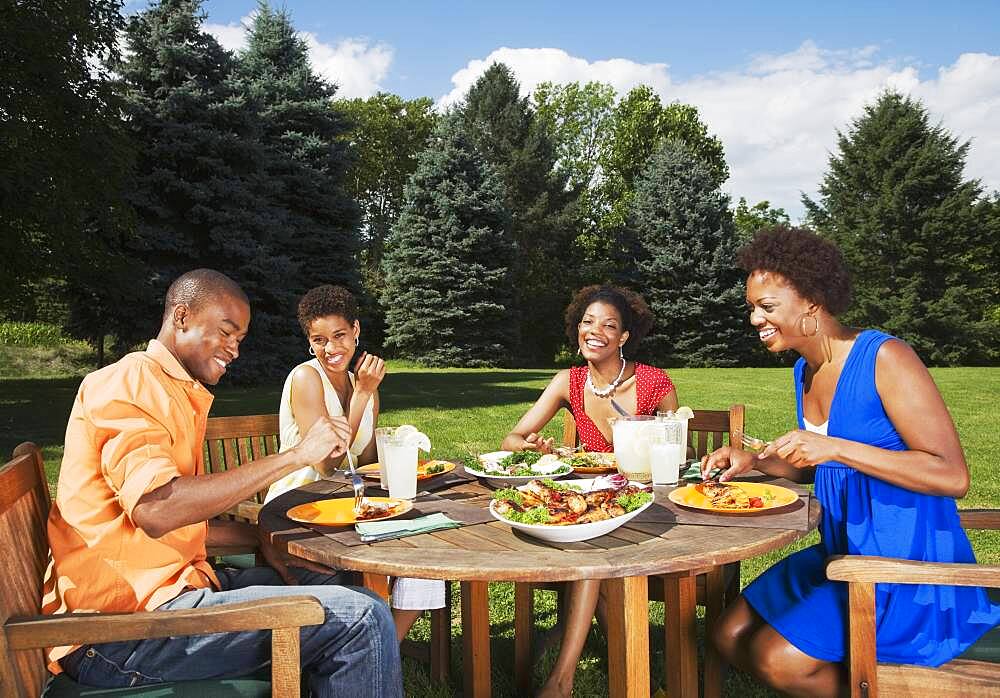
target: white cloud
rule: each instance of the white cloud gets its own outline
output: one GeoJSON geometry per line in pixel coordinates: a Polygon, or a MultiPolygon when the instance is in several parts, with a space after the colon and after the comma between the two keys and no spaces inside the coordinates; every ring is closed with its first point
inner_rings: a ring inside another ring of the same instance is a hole
{"type": "Polygon", "coordinates": [[[548,81],[560,83],[578,81],[584,82],[595,80],[611,84],[618,92],[623,93],[639,84],[648,84],[661,94],[669,92],[671,84],[666,63],[639,64],[625,59],[617,59],[589,62],[584,59],[574,57],[560,49],[548,48],[525,48],[519,49],[503,47],[492,52],[484,59],[471,61],[452,76],[453,89],[438,100],[437,107],[446,107],[462,99],[468,90],[486,69],[495,62],[502,62],[512,69],[520,83],[522,94],[529,94],[539,83],[548,81]]]}
{"type": "MultiPolygon", "coordinates": [[[[310,32],[298,32],[299,36],[306,42],[312,66],[315,72],[326,80],[338,86],[337,96],[341,98],[368,97],[378,92],[392,62],[394,53],[392,47],[383,43],[372,43],[363,38],[345,38],[334,44],[326,43],[310,32]]],[[[247,39],[245,27],[249,27],[254,16],[252,12],[237,23],[225,24],[204,23],[203,29],[214,36],[225,49],[238,51],[246,47],[247,39]]]]}
{"type": "Polygon", "coordinates": [[[623,59],[589,62],[557,49],[497,49],[484,59],[471,61],[451,77],[455,88],[438,101],[443,107],[460,99],[484,70],[495,61],[502,61],[513,69],[526,95],[542,80],[558,82],[597,80],[611,83],[622,95],[637,84],[648,84],[667,102],[677,100],[697,106],[710,131],[723,141],[732,176],[724,187],[736,197],[745,196],[752,203],[765,199],[786,209],[795,219],[802,215],[800,191],[814,196],[836,144],[836,130],[845,131],[883,89],[892,88],[922,99],[935,122],[939,121],[960,140],[973,140],[965,176],[981,178],[988,189],[1000,189],[1000,99],[1000,56],[985,54],[962,54],[952,65],[940,67],[935,77],[922,79],[914,61],[879,58],[877,47],[827,51],[808,41],[787,54],[754,56],[740,69],[674,80],[666,63],[638,63],[623,59]]]}

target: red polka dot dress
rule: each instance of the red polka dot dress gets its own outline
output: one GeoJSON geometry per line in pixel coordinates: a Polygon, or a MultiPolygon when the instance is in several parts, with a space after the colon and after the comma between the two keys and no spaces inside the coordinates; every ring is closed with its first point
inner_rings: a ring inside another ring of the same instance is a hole
{"type": "MultiPolygon", "coordinates": [[[[587,365],[572,367],[570,371],[570,403],[577,429],[579,439],[587,451],[602,452],[610,452],[614,449],[584,410],[584,392],[588,369],[587,365]]],[[[674,386],[666,371],[647,365],[636,362],[635,367],[637,414],[644,415],[652,415],[656,413],[657,406],[665,395],[674,390],[674,386]]]]}

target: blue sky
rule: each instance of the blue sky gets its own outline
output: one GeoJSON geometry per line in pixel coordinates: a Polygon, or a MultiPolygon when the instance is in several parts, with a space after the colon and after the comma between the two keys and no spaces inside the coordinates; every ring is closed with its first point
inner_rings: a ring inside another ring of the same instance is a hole
{"type": "MultiPolygon", "coordinates": [[[[443,106],[458,100],[490,62],[501,59],[514,69],[526,94],[540,81],[600,80],[611,83],[621,93],[640,83],[650,84],[665,101],[679,100],[697,105],[710,130],[722,139],[733,174],[725,189],[754,201],[766,199],[800,216],[800,193],[814,194],[837,136],[881,90],[891,87],[921,98],[933,116],[962,139],[973,139],[967,175],[981,178],[989,190],[1000,187],[1000,1],[792,2],[566,2],[507,0],[493,2],[383,1],[356,2],[285,0],[294,24],[309,42],[314,68],[339,86],[341,96],[367,96],[381,89],[407,97],[428,96],[443,106]]],[[[256,0],[208,0],[206,27],[226,46],[238,50],[242,41],[241,25],[256,7],[256,0]]],[[[128,5],[131,12],[147,4],[141,0],[128,5]]]]}

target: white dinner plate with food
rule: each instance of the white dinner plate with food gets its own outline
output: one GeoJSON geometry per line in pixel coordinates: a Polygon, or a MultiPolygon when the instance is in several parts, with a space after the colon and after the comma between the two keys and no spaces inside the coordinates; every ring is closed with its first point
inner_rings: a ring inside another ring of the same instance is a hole
{"type": "Polygon", "coordinates": [[[513,452],[509,451],[495,451],[464,460],[465,471],[481,479],[485,484],[498,488],[517,486],[539,478],[559,479],[573,473],[573,468],[553,454],[542,455],[532,451],[513,452]]]}
{"type": "Polygon", "coordinates": [[[653,490],[639,482],[627,481],[621,476],[554,482],[533,481],[519,487],[498,490],[490,504],[490,513],[498,520],[522,532],[545,541],[561,543],[587,540],[608,534],[632,519],[653,504],[653,490]],[[520,493],[520,502],[512,495],[511,489],[520,493]],[[578,512],[581,503],[576,498],[583,499],[586,508],[578,512]],[[550,496],[547,490],[554,490],[555,494],[550,496]],[[621,484],[609,486],[611,481],[621,484]]]}

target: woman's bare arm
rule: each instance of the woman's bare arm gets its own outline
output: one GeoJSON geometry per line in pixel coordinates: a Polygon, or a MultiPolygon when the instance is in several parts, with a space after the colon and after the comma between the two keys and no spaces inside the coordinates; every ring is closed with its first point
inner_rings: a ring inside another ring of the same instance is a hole
{"type": "Polygon", "coordinates": [[[512,451],[531,450],[551,451],[552,439],[541,440],[539,433],[561,408],[569,404],[569,370],[561,370],[553,378],[540,396],[503,440],[501,448],[512,451]]]}

